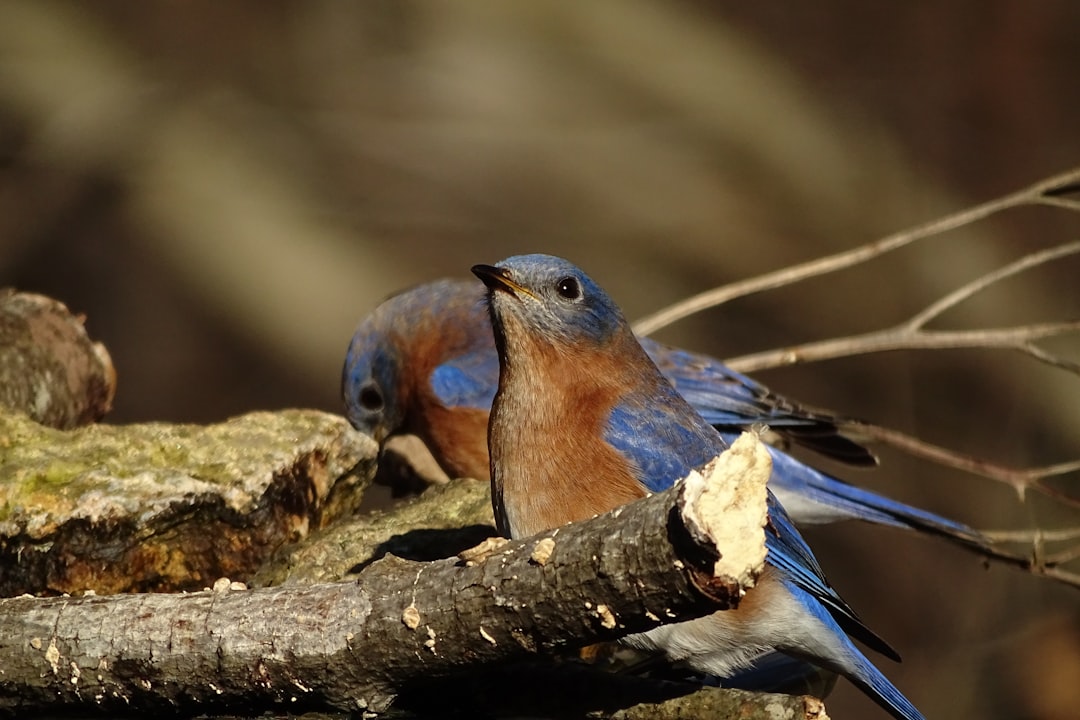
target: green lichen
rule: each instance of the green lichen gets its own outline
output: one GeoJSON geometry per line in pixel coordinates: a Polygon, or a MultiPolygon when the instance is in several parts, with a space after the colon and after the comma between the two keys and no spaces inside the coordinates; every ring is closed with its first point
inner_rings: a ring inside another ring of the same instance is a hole
{"type": "Polygon", "coordinates": [[[218,424],[205,426],[158,423],[131,425],[92,425],[64,432],[39,425],[22,414],[0,412],[0,524],[0,533],[48,527],[80,513],[96,519],[114,514],[145,511],[148,504],[169,503],[190,494],[223,493],[233,509],[244,510],[265,491],[276,471],[285,471],[309,453],[320,452],[326,459],[326,486],[360,462],[373,464],[378,450],[370,439],[352,430],[342,417],[314,411],[255,412],[218,424]]]}

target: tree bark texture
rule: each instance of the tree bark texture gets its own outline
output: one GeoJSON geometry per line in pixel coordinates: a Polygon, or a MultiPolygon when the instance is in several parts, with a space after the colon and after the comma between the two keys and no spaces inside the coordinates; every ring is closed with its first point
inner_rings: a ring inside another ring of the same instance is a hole
{"type": "Polygon", "coordinates": [[[256,573],[249,584],[259,586],[322,583],[355,578],[356,574],[373,561],[388,553],[408,560],[429,561],[452,556],[498,534],[494,524],[489,481],[460,478],[450,483],[430,487],[420,495],[400,502],[388,510],[374,510],[355,517],[344,517],[299,542],[285,545],[256,573]]]}
{"type": "Polygon", "coordinates": [[[199,590],[220,577],[247,580],[279,546],[302,538],[331,519],[353,512],[373,472],[378,450],[373,440],[353,430],[343,418],[319,412],[294,410],[275,413],[253,413],[212,426],[154,423],[124,426],[96,425],[65,431],[44,427],[19,414],[0,413],[0,595],[73,593],[92,590],[100,595],[136,591],[199,590]]]}
{"type": "MultiPolygon", "coordinates": [[[[199,713],[321,710],[383,712],[402,689],[442,678],[606,640],[735,605],[764,563],[763,530],[736,549],[717,545],[716,522],[724,512],[753,523],[764,520],[764,472],[749,470],[734,461],[705,480],[700,477],[602,516],[508,544],[473,562],[453,559],[417,563],[390,556],[366,566],[355,582],[230,591],[226,589],[176,595],[157,594],[74,598],[12,598],[0,600],[0,710],[5,713],[103,711],[119,716],[141,716],[151,712],[199,713]],[[748,480],[732,495],[733,472],[748,480]]],[[[754,458],[769,458],[760,445],[744,444],[754,458]]]]}
{"type": "Polygon", "coordinates": [[[109,354],[102,344],[91,341],[86,332],[83,318],[72,314],[63,303],[41,295],[0,288],[0,406],[25,413],[38,422],[52,427],[65,429],[97,421],[109,411],[116,390],[116,373],[109,354]]]}

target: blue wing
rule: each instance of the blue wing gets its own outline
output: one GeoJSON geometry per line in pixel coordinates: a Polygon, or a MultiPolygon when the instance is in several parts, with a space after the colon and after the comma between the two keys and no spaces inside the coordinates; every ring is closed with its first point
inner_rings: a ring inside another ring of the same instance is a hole
{"type": "Polygon", "coordinates": [[[664,375],[711,425],[741,426],[752,420],[774,424],[809,424],[809,420],[788,415],[779,408],[765,400],[769,392],[750,378],[735,372],[713,358],[664,345],[648,338],[639,338],[641,345],[664,375]]]}
{"type": "Polygon", "coordinates": [[[752,379],[732,370],[714,358],[666,346],[648,338],[639,338],[640,343],[664,375],[708,423],[720,429],[746,428],[756,423],[766,424],[788,439],[829,457],[852,465],[871,466],[876,465],[876,458],[866,448],[842,435],[836,423],[843,422],[826,413],[810,410],[773,393],[752,379]]]}
{"type": "MultiPolygon", "coordinates": [[[[819,628],[834,638],[829,644],[842,654],[834,658],[825,656],[818,659],[827,667],[843,672],[880,704],[902,719],[915,720],[922,716],[848,639],[848,634],[892,659],[900,659],[895,650],[865,625],[825,579],[823,570],[779,501],[770,490],[768,494],[769,519],[766,528],[767,563],[779,574],[779,578],[807,614],[817,620],[819,628]]],[[[654,386],[644,382],[627,393],[610,412],[604,430],[604,439],[635,467],[637,478],[651,491],[662,491],[694,468],[699,468],[725,448],[725,439],[692,410],[671,386],[658,380],[654,386]]],[[[787,481],[798,492],[803,490],[804,476],[796,472],[802,465],[779,451],[770,450],[775,462],[770,484],[787,481]]],[[[831,489],[856,507],[861,507],[860,496],[844,496],[843,490],[852,487],[817,473],[810,490],[831,489]]],[[[822,496],[829,500],[830,495],[821,490],[822,496]]]]}
{"type": "Polygon", "coordinates": [[[796,583],[786,582],[787,588],[806,611],[823,625],[826,632],[830,633],[840,644],[839,655],[830,662],[830,658],[821,658],[817,660],[827,667],[833,665],[832,669],[839,671],[877,703],[895,717],[905,720],[924,720],[923,716],[912,704],[850,641],[834,617],[832,608],[819,603],[816,597],[796,583]]]}
{"type": "Polygon", "coordinates": [[[767,562],[780,570],[788,583],[795,585],[826,609],[835,621],[846,633],[855,637],[877,651],[895,660],[900,660],[898,653],[864,624],[847,604],[824,579],[824,572],[805,541],[795,528],[786,512],[770,491],[769,496],[769,523],[766,529],[767,562]]]}
{"type": "Polygon", "coordinates": [[[634,466],[637,477],[650,492],[663,491],[688,474],[690,470],[701,467],[724,450],[727,445],[715,430],[698,419],[686,421],[685,416],[690,410],[669,385],[663,384],[646,405],[630,396],[610,411],[603,438],[634,466]]]}
{"type": "MultiPolygon", "coordinates": [[[[605,433],[605,440],[636,466],[638,479],[651,491],[662,491],[688,473],[690,469],[699,468],[724,449],[725,444],[720,435],[694,415],[673,391],[660,389],[656,394],[649,393],[648,410],[631,395],[611,411],[605,433]]],[[[785,583],[797,589],[800,597],[806,597],[809,609],[817,615],[828,615],[828,624],[844,638],[844,631],[888,657],[900,659],[896,651],[866,626],[825,580],[823,570],[772,491],[768,494],[769,522],[766,532],[767,562],[779,571],[785,583]]],[[[859,660],[868,668],[887,683],[867,661],[859,660]]],[[[778,478],[775,467],[769,486],[778,478]]],[[[773,456],[787,457],[775,450],[773,456]]]]}
{"type": "Polygon", "coordinates": [[[490,410],[498,387],[499,375],[499,364],[497,354],[486,348],[457,356],[437,366],[430,376],[430,385],[435,394],[446,407],[468,407],[486,411],[490,410]]]}

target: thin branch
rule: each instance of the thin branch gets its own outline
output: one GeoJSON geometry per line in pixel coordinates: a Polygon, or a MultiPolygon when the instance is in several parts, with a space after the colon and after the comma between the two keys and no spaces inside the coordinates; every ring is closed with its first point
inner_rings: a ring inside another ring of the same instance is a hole
{"type": "Polygon", "coordinates": [[[1038,529],[1021,531],[980,531],[983,536],[995,544],[983,547],[982,555],[1019,567],[1033,574],[1053,579],[1080,590],[1080,575],[1065,569],[1063,565],[1080,558],[1080,544],[1075,544],[1067,548],[1051,553],[1047,552],[1046,543],[1080,537],[1080,527],[1046,531],[1038,529]],[[1030,549],[1026,551],[1015,551],[1003,549],[996,545],[1003,540],[1014,543],[1018,542],[1030,545],[1030,549]]]}
{"type": "Polygon", "coordinates": [[[740,372],[750,372],[792,364],[818,361],[875,352],[905,349],[979,348],[985,347],[1017,350],[1046,364],[1080,375],[1080,364],[1052,354],[1034,345],[1032,341],[1079,330],[1080,321],[1035,324],[1011,328],[951,331],[931,331],[923,329],[926,324],[946,311],[996,283],[1027,270],[1063,257],[1080,253],[1080,240],[1028,254],[971,281],[942,297],[908,319],[892,327],[866,333],[745,355],[730,359],[727,364],[740,372]]]}
{"type": "Polygon", "coordinates": [[[923,239],[941,234],[981,220],[1003,211],[1029,204],[1042,204],[1080,211],[1080,203],[1058,196],[1080,182],[1080,166],[1025,188],[982,204],[871,242],[853,249],[706,291],[686,299],[639,320],[633,327],[639,335],[647,335],[702,310],[723,304],[739,297],[783,286],[857,265],[923,239]]]}
{"type": "Polygon", "coordinates": [[[984,554],[1005,564],[1012,565],[1036,575],[1050,578],[1071,586],[1080,590],[1080,575],[1067,570],[1062,567],[1064,563],[1074,560],[1080,552],[1080,547],[1052,556],[1044,556],[1037,538],[1030,553],[1015,552],[993,548],[986,548],[984,554]]]}
{"type": "Polygon", "coordinates": [[[904,324],[883,330],[743,355],[727,360],[726,364],[734,370],[745,373],[799,363],[812,362],[877,352],[911,349],[930,349],[991,348],[1016,350],[1047,364],[1080,375],[1080,364],[1064,359],[1031,345],[1031,341],[1073,332],[1080,331],[1080,320],[1075,320],[1010,327],[969,330],[943,331],[908,330],[904,324]]]}
{"type": "Polygon", "coordinates": [[[1055,566],[1076,560],[1076,559],[1080,558],[1080,545],[1076,545],[1068,550],[1057,553],[1049,558],[1046,565],[1055,566]]]}
{"type": "Polygon", "coordinates": [[[912,456],[922,458],[941,465],[991,479],[1013,487],[1022,501],[1028,489],[1032,489],[1063,504],[1080,508],[1080,497],[1072,497],[1042,482],[1048,478],[1080,471],[1080,459],[1047,466],[1031,468],[1013,468],[991,462],[932,444],[897,430],[861,421],[846,421],[843,429],[859,436],[887,444],[912,456]]]}
{"type": "Polygon", "coordinates": [[[1056,181],[1063,176],[1058,176],[1050,178],[1046,181],[1048,185],[1053,185],[1053,187],[1048,187],[1044,190],[1043,195],[1049,198],[1061,197],[1066,195],[1080,193],[1080,180],[1075,180],[1071,182],[1058,182],[1056,181]]]}
{"type": "Polygon", "coordinates": [[[1032,567],[1028,569],[1034,574],[1052,579],[1074,587],[1080,587],[1080,573],[1070,572],[1060,568],[1046,568],[1032,567]]]}
{"type": "Polygon", "coordinates": [[[1067,198],[1047,196],[1039,198],[1035,204],[1065,209],[1080,212],[1080,201],[1067,198]]]}
{"type": "MultiPolygon", "coordinates": [[[[1047,553],[1045,545],[1046,540],[1042,535],[1041,531],[1037,530],[1032,533],[1031,543],[1033,550],[1030,560],[1029,568],[1057,568],[1080,557],[1080,544],[1055,553],[1047,553]]],[[[1002,551],[997,557],[1007,557],[1013,554],[1002,551]]],[[[1018,555],[1015,557],[1023,557],[1018,555]]]]}
{"type": "MultiPolygon", "coordinates": [[[[938,446],[889,428],[859,421],[850,421],[844,424],[844,429],[873,440],[883,442],[913,456],[923,458],[942,465],[999,481],[1015,489],[1022,501],[1029,488],[1066,506],[1080,508],[1080,497],[1073,497],[1043,482],[1047,478],[1080,471],[1080,459],[1036,468],[1010,468],[938,446]]],[[[1033,574],[1049,578],[1080,589],[1080,575],[1060,567],[1080,557],[1080,544],[1054,553],[1047,553],[1045,545],[1049,542],[1065,542],[1080,539],[1080,528],[979,531],[991,543],[981,549],[983,555],[1021,568],[1033,574]],[[1029,550],[1020,552],[1001,548],[1005,543],[1022,543],[1030,546],[1029,550]]]]}
{"type": "Polygon", "coordinates": [[[1073,254],[1080,252],[1080,241],[1061,245],[1026,255],[994,271],[987,273],[964,285],[943,297],[912,317],[901,326],[913,331],[925,326],[928,322],[982,290],[1002,280],[1039,265],[1073,254]]]}
{"type": "Polygon", "coordinates": [[[1063,542],[1071,540],[1080,540],[1080,528],[1064,528],[1053,530],[980,530],[981,534],[990,541],[996,543],[1033,543],[1041,541],[1050,542],[1063,542]]]}
{"type": "Polygon", "coordinates": [[[1039,347],[1026,342],[1019,350],[1024,353],[1045,364],[1062,369],[1080,375],[1080,363],[1066,360],[1039,347]]]}

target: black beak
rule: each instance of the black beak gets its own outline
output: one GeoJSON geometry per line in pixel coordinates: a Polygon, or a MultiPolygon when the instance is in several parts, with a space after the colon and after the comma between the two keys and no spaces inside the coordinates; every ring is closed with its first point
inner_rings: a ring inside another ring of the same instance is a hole
{"type": "Polygon", "coordinates": [[[532,292],[512,280],[508,270],[489,265],[477,264],[470,269],[487,287],[493,290],[500,290],[516,296],[523,294],[533,296],[532,292]]]}

